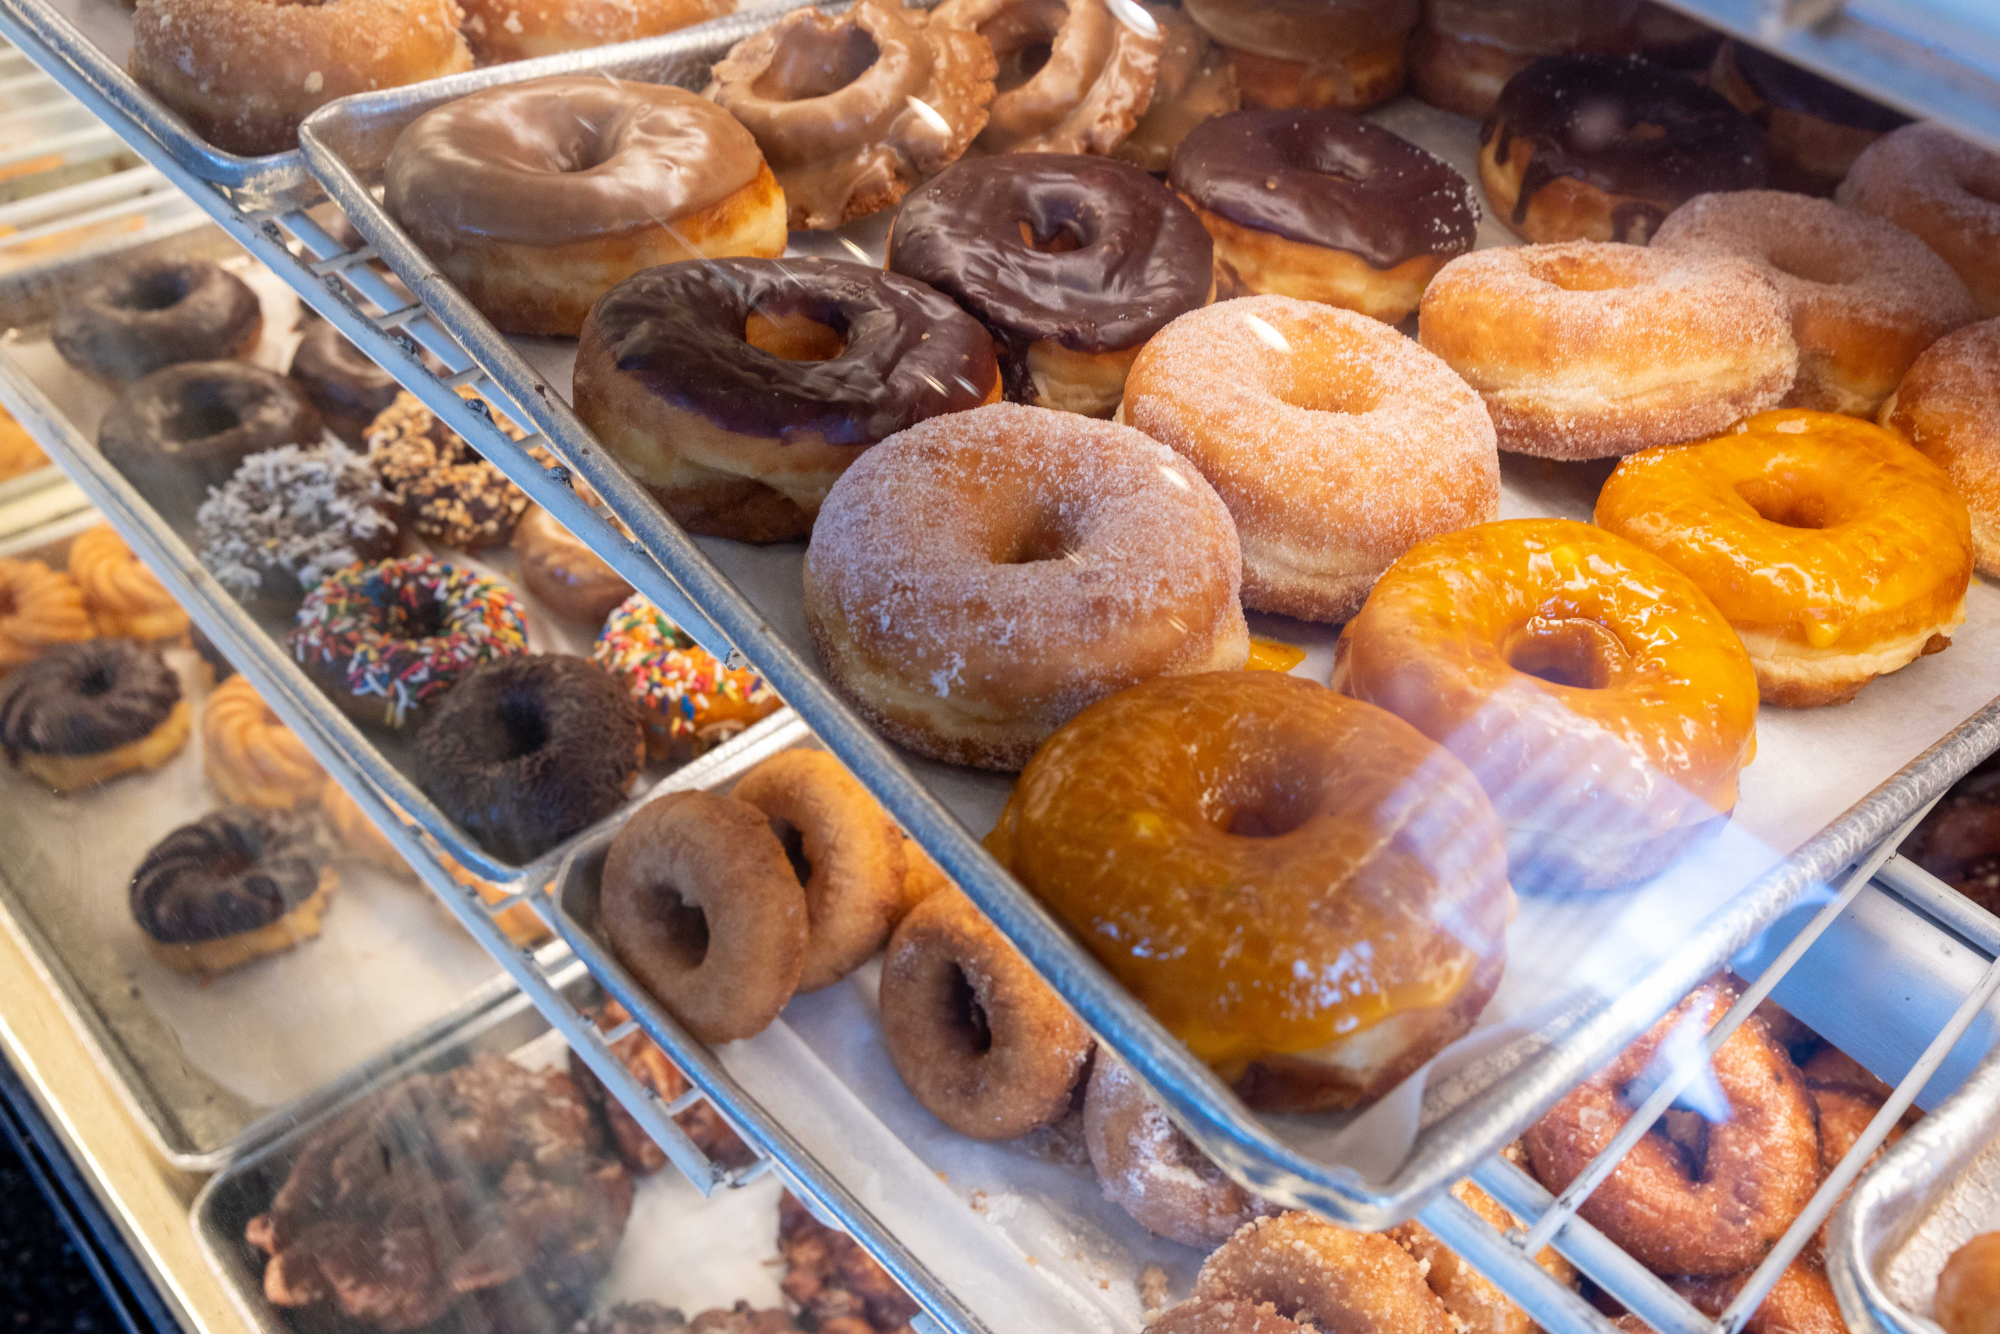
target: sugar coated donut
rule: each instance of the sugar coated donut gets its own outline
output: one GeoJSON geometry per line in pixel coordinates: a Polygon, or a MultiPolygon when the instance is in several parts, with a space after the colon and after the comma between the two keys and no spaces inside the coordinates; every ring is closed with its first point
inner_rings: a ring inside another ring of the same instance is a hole
{"type": "Polygon", "coordinates": [[[2000,578],[2000,320],[1990,321],[1947,335],[1921,354],[1894,394],[1883,405],[1880,421],[1944,470],[1969,510],[1976,565],[1981,573],[2000,578]]]}
{"type": "Polygon", "coordinates": [[[947,0],[931,12],[930,24],[978,34],[997,58],[995,91],[978,144],[989,153],[1109,154],[1130,134],[1150,106],[1164,46],[1159,23],[1139,3],[1119,3],[1115,8],[1105,0],[947,0]]]}
{"type": "Polygon", "coordinates": [[[1951,1254],[1938,1278],[1933,1307],[1935,1317],[1948,1334],[2000,1334],[2000,1232],[1988,1232],[1975,1236],[1951,1254]]]}
{"type": "Polygon", "coordinates": [[[1449,262],[1426,291],[1420,309],[1420,340],[1484,397],[1503,450],[1568,460],[1612,457],[1651,446],[1707,438],[1753,412],[1776,405],[1790,389],[1799,362],[1788,310],[1776,288],[1749,261],[1723,256],[1676,253],[1629,245],[1578,243],[1484,249],[1449,262]]]}
{"type": "Polygon", "coordinates": [[[1538,59],[1555,55],[1628,50],[1637,0],[1426,0],[1422,21],[1411,36],[1408,53],[1410,83],[1415,96],[1444,110],[1476,120],[1488,118],[1506,82],[1538,59]]]}
{"type": "Polygon", "coordinates": [[[1853,209],[1884,218],[1915,234],[1950,264],[1971,291],[1986,316],[2000,316],[2000,155],[1968,142],[1942,126],[1925,122],[1894,131],[1863,152],[1838,190],[1839,202],[1853,209]]]}
{"type": "Polygon", "coordinates": [[[920,423],[870,450],[834,485],[815,527],[804,570],[806,619],[828,677],[868,720],[898,742],[931,757],[996,769],[1018,769],[1049,734],[1088,703],[1147,677],[1239,667],[1248,655],[1248,631],[1238,599],[1242,559],[1228,510],[1195,468],[1162,444],[1128,427],[1043,409],[997,404],[920,423]]]}
{"type": "Polygon", "coordinates": [[[1871,99],[1757,48],[1731,40],[1716,51],[1708,83],[1759,125],[1771,164],[1772,184],[1778,188],[1820,195],[1830,194],[1862,153],[1885,134],[1908,124],[1907,117],[1871,99]]]}
{"type": "Polygon", "coordinates": [[[1974,560],[1969,515],[1943,470],[1880,427],[1848,417],[1800,410],[1761,413],[1707,443],[1646,451],[1622,461],[1600,492],[1594,521],[1671,563],[1698,585],[1743,640],[1765,702],[1800,707],[1844,703],[1869,681],[1950,645],[1949,634],[1961,623],[1974,560]]]}
{"type": "Polygon", "coordinates": [[[80,588],[69,574],[54,570],[40,561],[0,557],[0,675],[33,659],[54,646],[92,639],[95,631],[80,588]]]}
{"type": "Polygon", "coordinates": [[[1223,302],[1183,316],[1147,344],[1129,375],[1121,419],[1178,451],[1213,485],[1234,518],[1243,555],[1243,602],[1246,607],[1335,623],[1351,618],[1384,568],[1422,538],[1495,518],[1500,496],[1494,428],[1478,396],[1445,364],[1387,325],[1349,311],[1286,297],[1264,296],[1223,302]]]}
{"type": "Polygon", "coordinates": [[[592,304],[616,283],[645,267],[687,259],[782,254],[786,243],[784,196],[749,132],[716,104],[683,89],[597,75],[552,76],[484,89],[429,110],[400,131],[384,169],[386,209],[481,312],[506,332],[576,336],[592,304]]]}
{"type": "Polygon", "coordinates": [[[130,262],[63,304],[50,324],[49,339],[67,363],[114,385],[129,382],[172,363],[243,358],[256,348],[263,330],[262,308],[255,293],[242,279],[210,261],[161,257],[130,262]]]}
{"type": "Polygon", "coordinates": [[[1733,255],[1756,263],[1786,301],[1799,354],[1798,374],[1783,405],[1873,417],[1919,354],[1946,333],[1978,318],[1972,297],[1947,264],[1915,236],[1894,225],[1810,196],[1774,190],[1700,195],[1674,211],[1653,237],[1656,249],[1733,255]]]}
{"type": "Polygon", "coordinates": [[[1009,943],[963,895],[954,890],[932,895],[903,919],[890,940],[881,975],[880,1011],[884,1040],[900,1075],[920,1102],[951,1129],[978,1140],[1013,1139],[1053,1122],[1069,1110],[1073,1091],[1093,1048],[1090,1033],[1009,943]]]}
{"type": "Polygon", "coordinates": [[[592,649],[592,659],[621,679],[641,709],[647,727],[649,756],[655,762],[683,763],[718,745],[781,708],[783,703],[760,676],[747,668],[725,668],[642,595],[635,593],[610,613],[592,649]]]}
{"type": "Polygon", "coordinates": [[[1334,685],[1405,719],[1471,765],[1508,832],[1514,884],[1603,889],[1655,874],[1734,807],[1739,771],[1753,756],[1758,677],[1734,630],[1697,586],[1667,562],[1613,533],[1569,520],[1527,519],[1488,524],[1431,539],[1406,554],[1384,575],[1337,645],[1334,685]]]}
{"type": "Polygon", "coordinates": [[[179,641],[186,635],[191,621],[157,578],[111,525],[105,522],[86,530],[71,542],[67,565],[100,636],[145,641],[179,641]]]}
{"type": "Polygon", "coordinates": [[[1461,1327],[1427,1283],[1423,1266],[1386,1235],[1354,1232],[1313,1215],[1291,1212],[1251,1221],[1207,1258],[1196,1281],[1194,1301],[1268,1304],[1276,1312],[1295,1313],[1299,1326],[1357,1334],[1456,1334],[1461,1327]]]}
{"type": "Polygon", "coordinates": [[[1279,1313],[1275,1305],[1269,1302],[1191,1297],[1160,1314],[1147,1328],[1153,1334],[1301,1334],[1318,1328],[1279,1313]]]}
{"type": "MultiPolygon", "coordinates": [[[[1387,1234],[1423,1266],[1428,1286],[1459,1324],[1464,1334],[1539,1334],[1540,1327],[1495,1285],[1448,1248],[1421,1223],[1410,1221],[1389,1230],[1387,1234]]],[[[1454,1184],[1449,1192],[1502,1234],[1523,1227],[1519,1219],[1466,1178],[1454,1184]]],[[[1570,1288],[1578,1287],[1578,1275],[1573,1265],[1545,1246],[1535,1261],[1558,1282],[1570,1288]]]]}
{"type": "MultiPolygon", "coordinates": [[[[1753,1015],[1721,1045],[1712,1063],[1713,1086],[1728,1103],[1728,1111],[1706,1121],[1704,1161],[1694,1162],[1659,1126],[1649,1131],[1580,1207],[1579,1215],[1656,1273],[1732,1276],[1755,1266],[1801,1211],[1818,1185],[1820,1144],[1813,1112],[1797,1068],[1753,1015]]],[[[1632,1114],[1625,1090],[1646,1075],[1665,1043],[1677,1051],[1691,1051],[1737,998],[1733,986],[1710,982],[1682,1001],[1649,1032],[1567,1096],[1523,1136],[1534,1173],[1552,1191],[1561,1192],[1603,1150],[1632,1114]]]]}
{"type": "Polygon", "coordinates": [[[1263,671],[1157,678],[1098,702],[1057,731],[1024,771],[987,845],[1163,1024],[1261,1110],[1302,1111],[1349,1107],[1378,1097],[1470,1027],[1499,981],[1510,905],[1501,828],[1465,767],[1393,716],[1291,676],[1263,671]],[[1452,829],[1451,856],[1439,861],[1424,831],[1452,829]]]}
{"type": "Polygon", "coordinates": [[[599,625],[633,593],[632,586],[589,547],[574,536],[540,506],[531,506],[514,530],[510,544],[518,560],[521,580],[530,593],[561,615],[582,622],[599,625]]]}
{"type": "Polygon", "coordinates": [[[1196,0],[1185,6],[1191,18],[1229,52],[1246,107],[1265,109],[1336,107],[1360,111],[1387,101],[1403,89],[1405,78],[1405,40],[1418,16],[1417,0],[1196,0]]]}
{"type": "Polygon", "coordinates": [[[465,14],[462,30],[476,60],[483,65],[503,63],[664,34],[731,13],[736,6],[729,0],[582,0],[461,0],[465,14]]]}
{"type": "MultiPolygon", "coordinates": [[[[1744,1334],[1849,1334],[1849,1329],[1821,1262],[1802,1256],[1786,1267],[1750,1319],[1742,1327],[1744,1334]]],[[[1744,1285],[1747,1273],[1728,1276],[1675,1278],[1671,1286],[1699,1310],[1710,1316],[1720,1316],[1744,1285]]]]}
{"type": "Polygon", "coordinates": [[[724,1042],[753,1036],[770,1026],[796,989],[808,945],[808,917],[802,890],[762,811],[711,791],[675,791],[640,808],[612,841],[602,875],[600,921],[613,953],[634,978],[699,1041],[724,1042]]]}
{"type": "Polygon", "coordinates": [[[316,801],[327,779],[324,771],[300,741],[261,698],[248,680],[240,675],[223,682],[208,696],[201,719],[203,771],[225,800],[238,805],[269,810],[288,810],[316,801]]]}

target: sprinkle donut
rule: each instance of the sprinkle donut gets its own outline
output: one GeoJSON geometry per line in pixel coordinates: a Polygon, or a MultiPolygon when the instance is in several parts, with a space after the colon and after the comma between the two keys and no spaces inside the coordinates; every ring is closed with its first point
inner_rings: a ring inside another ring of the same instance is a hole
{"type": "Polygon", "coordinates": [[[748,670],[724,667],[640,593],[631,595],[609,615],[592,649],[592,660],[621,680],[641,707],[647,727],[649,758],[655,762],[683,763],[712,748],[782,707],[782,701],[760,676],[748,670]]]}
{"type": "Polygon", "coordinates": [[[1216,1247],[1253,1218],[1277,1212],[1277,1207],[1253,1195],[1222,1172],[1177,1126],[1124,1064],[1106,1053],[1099,1053],[1088,1084],[1082,1117],[1085,1143],[1106,1197],[1118,1204],[1149,1232],[1192,1246],[1216,1247]]]}

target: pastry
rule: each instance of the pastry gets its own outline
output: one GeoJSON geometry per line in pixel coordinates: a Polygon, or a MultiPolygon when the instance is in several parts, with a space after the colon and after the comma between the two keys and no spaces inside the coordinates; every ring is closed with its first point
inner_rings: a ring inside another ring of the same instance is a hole
{"type": "Polygon", "coordinates": [[[55,647],[0,679],[0,747],[17,770],[61,792],[81,788],[131,772],[158,769],[180,751],[190,735],[193,716],[174,673],[157,651],[125,639],[101,639],[55,647]]]}
{"type": "Polygon", "coordinates": [[[592,649],[592,660],[621,680],[639,706],[647,732],[649,759],[680,765],[718,745],[784,706],[773,690],[749,668],[726,668],[699,646],[642,595],[634,594],[611,613],[592,649]]]}
{"type": "Polygon", "coordinates": [[[1946,473],[1969,511],[1976,566],[1982,574],[2000,578],[2000,320],[1992,320],[1946,335],[1919,356],[1881,411],[1880,424],[1913,445],[1946,473]]]}
{"type": "Polygon", "coordinates": [[[484,66],[658,36],[734,12],[732,0],[567,0],[461,0],[466,14],[461,28],[476,60],[484,66]]]}
{"type": "Polygon", "coordinates": [[[368,462],[338,443],[306,446],[289,445],[248,456],[225,485],[212,489],[196,514],[196,548],[199,559],[228,591],[247,604],[288,612],[328,575],[347,566],[384,559],[395,552],[400,538],[395,506],[368,462]]]}
{"type": "Polygon", "coordinates": [[[599,626],[633,591],[630,584],[584,543],[571,534],[543,508],[531,505],[516,527],[510,542],[517,559],[521,581],[531,595],[562,617],[599,626]]]}
{"type": "Polygon", "coordinates": [[[201,361],[171,365],[147,375],[126,387],[99,425],[98,444],[106,459],[172,522],[184,522],[193,516],[210,488],[225,484],[248,455],[290,444],[316,445],[324,432],[319,414],[295,382],[260,367],[234,361],[201,361]]]}
{"type": "Polygon", "coordinates": [[[131,261],[63,303],[50,324],[49,339],[66,362],[93,377],[117,386],[179,362],[228,360],[246,357],[256,348],[263,330],[262,308],[255,293],[242,279],[212,261],[161,257],[131,261]]]}
{"type": "Polygon", "coordinates": [[[1760,126],[1771,167],[1771,184],[1777,188],[1820,195],[1831,194],[1861,153],[1885,135],[1909,124],[1909,118],[1867,97],[1752,46],[1731,39],[1716,52],[1710,72],[1709,84],[1760,126]]]}
{"type": "Polygon", "coordinates": [[[1337,107],[1360,111],[1391,99],[1405,86],[1405,42],[1419,14],[1417,0],[1195,0],[1184,7],[1195,22],[1229,53],[1245,107],[1263,109],[1337,107]]]}
{"type": "Polygon", "coordinates": [[[106,637],[158,642],[178,642],[188,633],[190,619],[153,574],[109,523],[102,523],[85,530],[72,541],[67,558],[69,574],[74,579],[98,633],[106,637]]]}
{"type": "Polygon", "coordinates": [[[315,938],[338,882],[308,817],[277,811],[228,807],[175,830],[149,850],[128,885],[129,906],[152,956],[175,971],[206,976],[226,971],[315,938]]]}
{"type": "Polygon", "coordinates": [[[350,446],[362,447],[369,425],[394,402],[402,388],[391,374],[372,363],[326,319],[314,318],[307,322],[286,374],[300,385],[331,431],[350,446]]]}
{"type": "Polygon", "coordinates": [[[946,0],[931,11],[931,25],[979,36],[996,59],[995,89],[977,146],[989,153],[1109,154],[1126,139],[1149,108],[1159,72],[1163,43],[1160,24],[1137,3],[1113,6],[1106,0],[946,0]]]}
{"type": "Polygon", "coordinates": [[[1953,267],[1987,316],[2000,316],[2000,156],[1960,137],[1939,124],[1911,125],[1883,137],[1858,158],[1837,192],[1844,206],[1890,221],[1914,234],[1953,267]]]}
{"type": "Polygon", "coordinates": [[[2000,1329],[2000,1231],[1978,1234],[1951,1254],[1940,1274],[1933,1303],[1934,1316],[1947,1334],[1996,1334],[2000,1329]]]}
{"type": "Polygon", "coordinates": [[[204,773],[226,802],[259,810],[290,810],[317,802],[327,775],[302,742],[275,714],[245,677],[237,675],[218,685],[205,702],[200,722],[204,773]]]}
{"type": "MultiPolygon", "coordinates": [[[[573,1048],[568,1059],[569,1074],[586,1100],[597,1107],[606,1124],[612,1146],[633,1176],[649,1175],[664,1168],[670,1160],[637,1121],[605,1087],[573,1048]]],[[[632,1031],[611,1044],[611,1050],[638,1082],[651,1091],[663,1104],[673,1104],[690,1092],[693,1086],[659,1046],[642,1031],[632,1031]]],[[[758,1154],[740,1138],[711,1103],[704,1100],[673,1115],[673,1121],[710,1162],[728,1168],[744,1168],[757,1161],[758,1154]]],[[[598,1028],[607,1033],[625,1025],[633,1017],[616,1000],[608,999],[591,1016],[598,1028]]]]}
{"type": "Polygon", "coordinates": [[[0,482],[5,482],[32,472],[52,466],[32,435],[10,414],[0,407],[0,482]]]}
{"type": "Polygon", "coordinates": [[[1217,45],[1179,9],[1154,4],[1145,9],[1161,30],[1162,46],[1157,74],[1146,110],[1129,135],[1111,151],[1114,157],[1157,175],[1166,173],[1178,146],[1192,130],[1210,118],[1238,111],[1242,100],[1229,52],[1217,45]]]}
{"type": "MultiPolygon", "coordinates": [[[[409,533],[444,546],[471,552],[507,543],[530,502],[524,492],[412,395],[404,391],[369,425],[365,437],[370,462],[409,533]]],[[[518,441],[525,433],[511,422],[495,419],[501,430],[518,441]]]]}
{"type": "Polygon", "coordinates": [[[38,560],[0,558],[0,676],[58,645],[81,642],[93,637],[95,630],[80,588],[66,572],[57,571],[38,560]]]}

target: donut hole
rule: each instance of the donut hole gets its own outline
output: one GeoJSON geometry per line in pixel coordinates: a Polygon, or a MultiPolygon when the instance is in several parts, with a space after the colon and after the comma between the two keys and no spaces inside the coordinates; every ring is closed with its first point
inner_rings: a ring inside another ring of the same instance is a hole
{"type": "Polygon", "coordinates": [[[1782,246],[1767,255],[1766,262],[1773,268],[1787,275],[1809,282],[1833,286],[1847,285],[1862,276],[1863,268],[1858,253],[1807,249],[1782,246]]]}
{"type": "Polygon", "coordinates": [[[1001,548],[991,557],[995,565],[1024,565],[1064,559],[1073,559],[1069,534],[1062,524],[1047,521],[1026,524],[1003,536],[1001,548]]]}
{"type": "Polygon", "coordinates": [[[242,423],[241,414],[236,404],[218,393],[214,385],[198,380],[191,383],[186,394],[166,424],[166,430],[169,438],[187,441],[198,440],[220,435],[235,429],[242,423]]]}
{"type": "Polygon", "coordinates": [[[86,698],[97,698],[110,693],[114,684],[109,672],[102,667],[94,667],[76,681],[75,688],[79,695],[86,698]]]}
{"type": "Polygon", "coordinates": [[[1353,415],[1360,415],[1377,409],[1387,397],[1370,369],[1364,366],[1356,366],[1349,374],[1334,376],[1295,374],[1286,382],[1281,379],[1272,386],[1275,396],[1289,406],[1306,411],[1353,415]]]}
{"type": "Polygon", "coordinates": [[[840,356],[846,349],[847,339],[840,331],[807,315],[754,312],[747,318],[743,336],[746,342],[760,350],[785,360],[803,362],[828,360],[840,356]]]}
{"type": "Polygon", "coordinates": [[[961,964],[954,962],[947,967],[943,982],[946,995],[943,1010],[943,1025],[947,1040],[957,1054],[967,1058],[976,1058],[986,1055],[994,1045],[991,1024],[970,976],[961,964]]]}
{"type": "Polygon", "coordinates": [[[1828,517],[1825,497],[1817,493],[1803,493],[1782,482],[1753,478],[1738,483],[1736,489],[1739,496],[1766,521],[1788,528],[1807,530],[1818,530],[1827,527],[1828,517]]]}
{"type": "Polygon", "coordinates": [[[1239,765],[1219,782],[1208,784],[1202,798],[1204,816],[1223,832],[1236,837],[1264,839],[1280,837],[1305,825],[1322,808],[1322,777],[1327,761],[1321,756],[1282,748],[1264,753],[1249,765],[1239,765]]]}
{"type": "Polygon", "coordinates": [[[813,867],[804,850],[803,832],[787,821],[773,817],[769,822],[773,833],[777,837],[794,874],[801,886],[808,883],[813,872],[813,867]]]}
{"type": "Polygon", "coordinates": [[[1592,292],[1613,290],[1635,286],[1631,274],[1620,264],[1594,255],[1565,254],[1561,255],[1537,255],[1523,259],[1531,275],[1561,290],[1575,292],[1592,292]]]}
{"type": "Polygon", "coordinates": [[[705,914],[699,906],[691,903],[669,885],[658,888],[654,913],[659,929],[659,942],[671,966],[681,970],[690,971],[700,966],[708,953],[710,934],[705,914]]]}
{"type": "Polygon", "coordinates": [[[127,292],[125,305],[134,312],[156,312],[173,308],[189,295],[189,274],[183,269],[150,270],[140,275],[127,292]]]}
{"type": "Polygon", "coordinates": [[[443,605],[435,596],[424,594],[412,600],[407,606],[399,602],[384,608],[384,632],[389,638],[419,641],[435,637],[445,630],[445,618],[443,605]]]}
{"type": "Polygon", "coordinates": [[[496,712],[498,725],[496,730],[500,753],[495,758],[503,760],[516,760],[535,753],[549,742],[548,715],[537,700],[519,697],[502,698],[496,712]]]}
{"type": "Polygon", "coordinates": [[[830,32],[806,23],[785,30],[765,71],[751,85],[756,96],[777,101],[805,100],[830,95],[853,83],[880,59],[880,49],[872,36],[854,24],[838,25],[830,32]]]}
{"type": "Polygon", "coordinates": [[[1032,80],[1048,64],[1053,52],[1053,34],[1033,36],[1005,53],[996,52],[998,63],[995,82],[996,94],[1019,88],[1032,80]]]}
{"type": "Polygon", "coordinates": [[[1054,231],[1046,236],[1038,234],[1030,220],[1022,219],[1017,221],[1022,243],[1029,248],[1044,253],[1068,253],[1081,249],[1085,243],[1076,224],[1067,220],[1060,222],[1054,231]]]}
{"type": "Polygon", "coordinates": [[[1621,678],[1630,659],[1622,643],[1608,627],[1585,617],[1536,615],[1507,639],[1502,655],[1516,671],[1560,687],[1592,690],[1608,688],[1621,678]]]}

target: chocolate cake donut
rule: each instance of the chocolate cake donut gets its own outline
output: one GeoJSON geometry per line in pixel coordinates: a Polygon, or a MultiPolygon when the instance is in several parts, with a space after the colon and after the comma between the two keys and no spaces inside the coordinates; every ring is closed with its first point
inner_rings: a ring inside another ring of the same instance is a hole
{"type": "Polygon", "coordinates": [[[190,361],[222,360],[243,357],[256,347],[262,332],[262,310],[255,293],[239,278],[210,261],[158,258],[127,264],[68,302],[54,317],[49,331],[52,343],[66,362],[87,374],[116,384],[137,379],[168,365],[190,361]]]}
{"type": "Polygon", "coordinates": [[[164,367],[131,384],[110,410],[99,427],[98,444],[106,459],[172,520],[190,519],[211,487],[224,485],[248,455],[286,445],[318,443],[323,421],[299,385],[271,371],[234,361],[198,361],[164,367]]]}
{"type": "Polygon", "coordinates": [[[393,376],[373,363],[325,319],[315,318],[307,324],[286,374],[300,384],[330,430],[351,445],[362,445],[371,422],[391,405],[402,388],[393,376]]]}
{"type": "Polygon", "coordinates": [[[125,639],[99,639],[55,647],[34,661],[14,669],[0,684],[0,742],[11,764],[63,791],[138,769],[156,767],[180,749],[190,732],[191,712],[175,675],[158,651],[125,639]]]}
{"type": "Polygon", "coordinates": [[[128,904],[153,956],[178,971],[209,975],[291,947],[318,934],[319,918],[338,883],[311,818],[295,813],[234,807],[215,811],[168,834],[147,853],[128,885],[128,904]]]}

